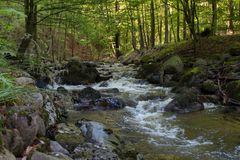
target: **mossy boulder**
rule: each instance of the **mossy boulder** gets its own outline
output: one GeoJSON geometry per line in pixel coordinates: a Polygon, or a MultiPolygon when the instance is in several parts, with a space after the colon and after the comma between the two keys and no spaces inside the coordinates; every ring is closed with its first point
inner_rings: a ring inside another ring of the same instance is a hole
{"type": "Polygon", "coordinates": [[[181,79],[181,83],[182,83],[189,86],[198,86],[204,82],[207,78],[207,73],[205,69],[201,67],[194,67],[188,70],[182,75],[181,79]]]}
{"type": "Polygon", "coordinates": [[[176,55],[171,57],[163,63],[164,72],[170,74],[174,74],[183,72],[184,68],[184,65],[181,59],[178,55],[176,55]]]}
{"type": "Polygon", "coordinates": [[[218,89],[218,85],[215,84],[214,81],[210,80],[205,80],[207,81],[204,81],[201,87],[201,90],[206,93],[212,94],[216,92],[218,89]]]}
{"type": "Polygon", "coordinates": [[[84,63],[77,60],[70,60],[66,66],[66,68],[67,72],[60,76],[61,78],[62,84],[76,85],[85,84],[94,83],[98,81],[100,76],[97,70],[95,65],[91,63],[84,63]]]}
{"type": "Polygon", "coordinates": [[[198,97],[199,92],[197,89],[191,88],[192,89],[185,88],[181,88],[179,92],[175,97],[174,100],[165,107],[164,110],[168,112],[181,113],[187,113],[199,111],[204,109],[203,103],[199,102],[198,97]]]}
{"type": "Polygon", "coordinates": [[[229,83],[228,83],[226,87],[227,93],[229,97],[237,100],[240,101],[240,80],[236,80],[238,81],[233,81],[229,83]]]}
{"type": "Polygon", "coordinates": [[[229,51],[232,56],[240,56],[240,43],[238,42],[233,43],[230,47],[230,50],[229,51]]]}
{"type": "Polygon", "coordinates": [[[85,142],[85,139],[82,134],[80,129],[76,126],[74,124],[68,123],[70,124],[60,123],[62,124],[58,124],[58,132],[55,138],[58,143],[60,144],[69,151],[73,151],[78,145],[85,142]]]}

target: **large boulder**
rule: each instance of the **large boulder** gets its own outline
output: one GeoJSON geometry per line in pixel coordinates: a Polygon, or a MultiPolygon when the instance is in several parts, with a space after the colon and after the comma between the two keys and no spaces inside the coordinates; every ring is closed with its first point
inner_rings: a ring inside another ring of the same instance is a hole
{"type": "Polygon", "coordinates": [[[23,115],[26,113],[23,113],[19,114],[14,114],[14,115],[10,117],[10,123],[11,127],[16,129],[19,131],[21,138],[22,136],[23,144],[24,148],[31,144],[38,135],[40,136],[44,136],[46,131],[45,125],[43,119],[36,113],[32,113],[27,115],[23,115]]]}
{"type": "Polygon", "coordinates": [[[66,71],[61,77],[62,84],[76,85],[93,83],[99,81],[99,77],[100,77],[99,73],[97,70],[95,65],[91,63],[84,63],[77,60],[70,60],[66,66],[67,73],[66,71]]]}
{"type": "Polygon", "coordinates": [[[76,123],[77,126],[80,127],[81,130],[83,135],[86,139],[89,142],[107,147],[110,149],[114,150],[120,143],[118,136],[117,138],[116,136],[111,129],[106,128],[103,124],[97,122],[84,120],[81,120],[76,123]]]}
{"type": "Polygon", "coordinates": [[[123,100],[122,100],[118,98],[108,97],[104,97],[106,98],[101,98],[96,100],[94,103],[95,106],[98,111],[98,109],[101,110],[108,110],[121,109],[125,107],[126,105],[123,100]]]}
{"type": "Polygon", "coordinates": [[[173,74],[182,73],[184,69],[184,65],[181,59],[178,55],[175,55],[173,56],[168,59],[163,63],[164,73],[171,74],[173,74]]]}
{"type": "Polygon", "coordinates": [[[181,59],[178,55],[173,55],[168,58],[164,59],[160,62],[158,62],[147,64],[143,64],[140,69],[139,71],[138,78],[144,78],[151,83],[156,84],[166,84],[166,85],[171,83],[171,81],[175,81],[175,75],[177,75],[183,72],[184,68],[184,65],[181,59]]]}
{"type": "Polygon", "coordinates": [[[55,137],[56,141],[63,147],[67,149],[68,151],[73,152],[73,151],[78,145],[83,143],[85,140],[85,139],[82,134],[80,129],[74,124],[68,123],[69,124],[61,123],[59,125],[58,123],[58,128],[57,133],[55,137]]]}
{"type": "Polygon", "coordinates": [[[92,100],[96,99],[101,98],[101,93],[98,91],[90,87],[87,87],[82,90],[80,91],[77,91],[77,95],[79,99],[92,99],[92,100]]]}
{"type": "Polygon", "coordinates": [[[35,80],[31,79],[33,78],[25,77],[18,77],[17,79],[16,77],[15,83],[16,81],[16,85],[26,86],[31,85],[35,85],[35,80]]]}
{"type": "Polygon", "coordinates": [[[182,84],[189,86],[195,86],[200,87],[201,84],[208,78],[208,74],[205,68],[201,67],[194,67],[190,69],[184,72],[185,73],[181,76],[180,80],[182,84]]]}
{"type": "Polygon", "coordinates": [[[69,155],[69,151],[64,148],[56,141],[50,141],[50,148],[52,152],[57,152],[62,153],[66,155],[69,155]]]}
{"type": "Polygon", "coordinates": [[[193,89],[189,89],[183,88],[182,91],[181,91],[175,96],[174,100],[167,105],[164,110],[168,112],[183,113],[195,112],[196,111],[204,110],[204,105],[200,102],[198,100],[198,96],[199,92],[197,90],[193,89]]]}

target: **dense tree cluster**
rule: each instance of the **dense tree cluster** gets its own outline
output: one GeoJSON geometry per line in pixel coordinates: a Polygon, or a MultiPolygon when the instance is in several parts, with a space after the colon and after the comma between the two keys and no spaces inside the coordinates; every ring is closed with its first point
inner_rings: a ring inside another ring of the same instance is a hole
{"type": "Polygon", "coordinates": [[[165,43],[178,42],[183,40],[192,39],[196,41],[199,35],[205,35],[206,31],[213,35],[232,34],[239,32],[240,24],[240,1],[236,0],[141,0],[46,0],[2,0],[0,11],[1,14],[0,19],[1,26],[0,30],[2,37],[0,38],[2,45],[10,36],[14,36],[19,47],[17,51],[19,57],[23,57],[32,42],[35,55],[46,55],[50,57],[54,60],[61,60],[65,59],[69,56],[74,56],[78,54],[83,54],[87,55],[91,53],[106,54],[106,53],[113,54],[118,57],[133,50],[137,51],[145,49],[150,49],[158,45],[165,43]],[[201,34],[205,29],[205,33],[201,34]]]}

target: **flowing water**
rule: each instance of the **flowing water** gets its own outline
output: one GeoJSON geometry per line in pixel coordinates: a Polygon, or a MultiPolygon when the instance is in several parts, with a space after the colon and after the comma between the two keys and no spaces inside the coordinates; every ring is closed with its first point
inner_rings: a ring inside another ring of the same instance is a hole
{"type": "MultiPolygon", "coordinates": [[[[70,122],[80,118],[87,118],[87,119],[100,122],[112,129],[123,139],[128,143],[127,146],[131,148],[135,148],[139,152],[144,154],[145,159],[153,160],[156,159],[185,159],[214,160],[236,160],[240,159],[240,121],[231,117],[231,116],[223,114],[219,111],[221,107],[206,103],[204,104],[206,109],[204,111],[180,115],[164,112],[164,107],[172,101],[172,96],[171,89],[149,84],[143,80],[136,79],[137,69],[133,66],[124,66],[120,64],[106,64],[98,66],[99,71],[104,74],[110,72],[113,74],[113,78],[107,81],[105,87],[101,87],[101,83],[92,85],[93,88],[105,92],[113,88],[117,88],[121,92],[114,95],[117,96],[133,100],[137,103],[137,107],[127,107],[124,109],[116,111],[92,111],[70,112],[70,122]],[[163,94],[168,96],[155,96],[158,95],[163,95],[163,94]]],[[[63,86],[67,89],[82,89],[87,86],[63,86]]]]}

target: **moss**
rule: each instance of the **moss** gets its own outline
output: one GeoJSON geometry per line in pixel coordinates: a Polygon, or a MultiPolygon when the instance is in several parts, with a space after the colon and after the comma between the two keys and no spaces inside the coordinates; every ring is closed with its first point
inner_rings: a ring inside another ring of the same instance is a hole
{"type": "Polygon", "coordinates": [[[218,87],[213,81],[209,80],[205,81],[202,85],[202,89],[204,92],[211,93],[215,93],[217,91],[218,87]]]}
{"type": "Polygon", "coordinates": [[[180,81],[183,84],[191,86],[199,86],[201,81],[205,79],[206,76],[207,78],[207,74],[205,69],[200,67],[194,67],[188,70],[181,76],[180,81]]]}
{"type": "Polygon", "coordinates": [[[185,80],[189,80],[189,77],[190,79],[193,75],[197,75],[200,74],[204,72],[202,68],[198,67],[194,67],[192,68],[185,73],[182,78],[183,82],[185,80]]]}
{"type": "Polygon", "coordinates": [[[84,141],[85,143],[85,140],[83,136],[78,134],[72,134],[64,133],[60,133],[56,135],[56,141],[58,142],[64,147],[70,150],[72,150],[78,146],[78,145],[83,143],[84,141]]]}
{"type": "Polygon", "coordinates": [[[229,83],[228,82],[226,89],[227,87],[227,93],[230,97],[240,101],[240,80],[236,80],[238,81],[233,81],[229,83]]]}
{"type": "Polygon", "coordinates": [[[148,63],[153,62],[153,57],[150,55],[145,55],[141,58],[141,62],[144,63],[148,63]]]}
{"type": "Polygon", "coordinates": [[[163,66],[165,71],[169,71],[175,73],[177,72],[178,73],[182,72],[183,70],[184,65],[180,57],[176,55],[177,56],[173,56],[170,58],[165,62],[164,62],[163,66]]]}

